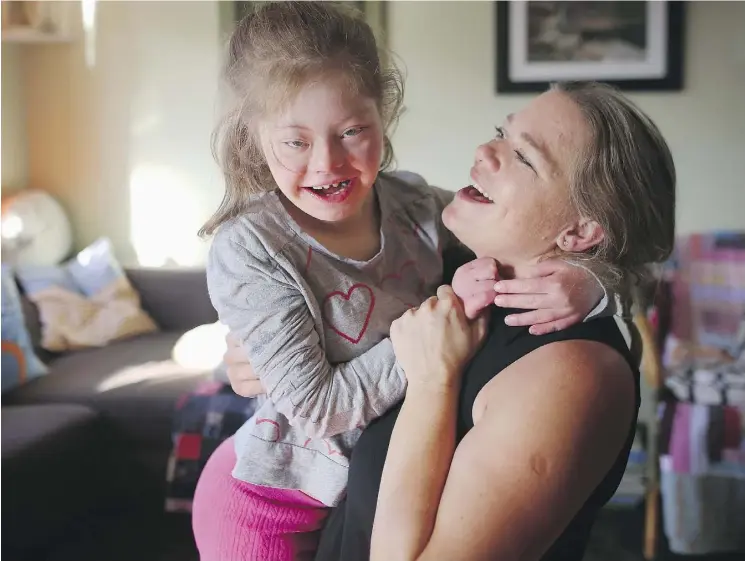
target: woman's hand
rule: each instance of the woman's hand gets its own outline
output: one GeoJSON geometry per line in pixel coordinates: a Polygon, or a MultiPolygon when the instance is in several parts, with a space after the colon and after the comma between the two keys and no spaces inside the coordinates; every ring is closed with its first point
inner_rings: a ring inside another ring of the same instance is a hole
{"type": "Polygon", "coordinates": [[[224,355],[223,360],[227,367],[226,369],[233,391],[238,395],[245,397],[254,397],[258,395],[265,394],[266,390],[251,366],[245,353],[239,342],[230,331],[226,337],[227,349],[224,355]]]}
{"type": "Polygon", "coordinates": [[[459,385],[461,374],[466,364],[483,341],[486,331],[486,321],[481,317],[473,323],[467,319],[461,302],[449,286],[440,286],[437,291],[437,296],[430,297],[417,308],[409,310],[401,317],[393,322],[390,334],[397,360],[404,370],[410,387],[437,389],[451,389],[459,385]]]}
{"type": "Polygon", "coordinates": [[[595,277],[588,269],[567,263],[559,259],[549,259],[522,271],[519,278],[499,281],[493,285],[497,295],[493,302],[499,307],[528,309],[532,311],[505,317],[505,322],[512,326],[531,326],[530,334],[539,335],[561,330],[583,321],[598,304],[606,292],[595,277]]]}

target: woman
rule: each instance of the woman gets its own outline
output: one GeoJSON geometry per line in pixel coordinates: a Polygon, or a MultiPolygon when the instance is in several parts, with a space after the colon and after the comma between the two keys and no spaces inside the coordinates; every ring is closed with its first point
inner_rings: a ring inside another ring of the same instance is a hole
{"type": "MultiPolygon", "coordinates": [[[[353,453],[346,500],[328,518],[317,556],[320,561],[369,559],[378,560],[581,560],[595,515],[614,493],[623,473],[633,437],[639,402],[638,370],[612,317],[576,325],[551,335],[531,336],[525,328],[504,325],[509,309],[493,307],[486,330],[482,321],[471,325],[449,287],[441,287],[437,295],[395,322],[390,335],[409,384],[404,402],[366,428],[353,453]]],[[[503,295],[529,279],[520,280],[521,272],[544,258],[560,254],[591,267],[610,288],[627,297],[635,275],[647,263],[665,260],[673,247],[676,173],[668,147],[653,123],[617,91],[596,83],[559,84],[508,119],[494,140],[479,147],[471,174],[476,186],[462,190],[442,214],[446,226],[479,257],[491,256],[501,264],[497,305],[528,309],[530,296],[503,295]]],[[[233,368],[232,377],[241,378],[240,368],[233,368]]]]}

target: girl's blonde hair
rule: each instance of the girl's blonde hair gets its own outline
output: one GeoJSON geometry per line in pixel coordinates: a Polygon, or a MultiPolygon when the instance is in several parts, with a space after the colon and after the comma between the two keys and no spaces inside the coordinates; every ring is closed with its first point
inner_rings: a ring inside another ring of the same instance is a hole
{"type": "Polygon", "coordinates": [[[388,169],[393,160],[393,152],[388,133],[400,114],[403,95],[403,80],[397,68],[391,63],[384,68],[373,31],[358,12],[328,2],[283,1],[262,4],[239,22],[230,39],[222,78],[230,96],[228,111],[213,133],[212,150],[225,176],[225,194],[218,209],[199,231],[199,236],[209,236],[223,223],[246,211],[250,194],[272,189],[276,187],[258,141],[257,120],[277,112],[297,95],[302,88],[311,81],[339,75],[344,77],[351,91],[376,101],[384,126],[384,150],[380,170],[388,169]]]}

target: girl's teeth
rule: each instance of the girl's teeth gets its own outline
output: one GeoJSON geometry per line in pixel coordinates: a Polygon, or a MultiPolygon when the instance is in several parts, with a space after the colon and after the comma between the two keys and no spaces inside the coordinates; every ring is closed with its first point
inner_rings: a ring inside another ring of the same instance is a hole
{"type": "Polygon", "coordinates": [[[322,190],[339,187],[340,186],[345,186],[345,187],[349,184],[350,180],[346,180],[341,182],[324,185],[318,186],[313,186],[312,189],[315,190],[322,190]]]}

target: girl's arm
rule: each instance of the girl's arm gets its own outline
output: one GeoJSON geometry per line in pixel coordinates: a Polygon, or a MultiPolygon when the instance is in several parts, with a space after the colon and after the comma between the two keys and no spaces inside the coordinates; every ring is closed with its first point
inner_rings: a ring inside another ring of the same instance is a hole
{"type": "Polygon", "coordinates": [[[210,296],[221,320],[239,341],[249,361],[278,411],[311,438],[324,438],[365,426],[402,399],[406,387],[406,379],[396,362],[390,339],[385,339],[358,357],[346,363],[332,365],[328,361],[308,305],[300,291],[277,267],[258,243],[231,235],[229,230],[219,231],[214,239],[207,264],[207,273],[210,296]]]}
{"type": "MultiPolygon", "coordinates": [[[[411,384],[394,428],[381,483],[371,545],[371,561],[447,560],[452,561],[537,561],[563,531],[615,461],[625,441],[633,418],[634,388],[628,366],[617,352],[599,343],[587,341],[554,342],[529,353],[500,373],[483,389],[474,408],[475,426],[455,448],[455,416],[457,409],[457,385],[440,384],[440,391],[425,391],[423,382],[444,371],[437,364],[452,364],[433,348],[432,325],[438,324],[438,316],[419,312],[419,320],[391,330],[395,348],[411,349],[402,362],[411,384]],[[417,359],[422,349],[430,349],[425,360],[417,359]]],[[[456,337],[454,331],[439,339],[456,337]]],[[[450,377],[460,376],[450,368],[450,377]]]]}

